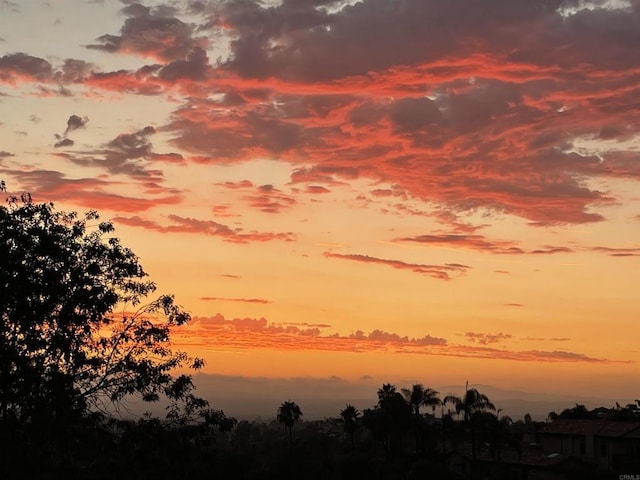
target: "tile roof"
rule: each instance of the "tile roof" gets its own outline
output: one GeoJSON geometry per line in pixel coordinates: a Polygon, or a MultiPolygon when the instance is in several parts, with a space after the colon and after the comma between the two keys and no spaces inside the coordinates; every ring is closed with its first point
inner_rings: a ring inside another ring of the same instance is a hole
{"type": "Polygon", "coordinates": [[[640,422],[613,421],[609,420],[570,419],[558,419],[550,423],[545,424],[539,431],[540,434],[588,435],[592,434],[601,437],[620,437],[640,428],[640,422]]]}

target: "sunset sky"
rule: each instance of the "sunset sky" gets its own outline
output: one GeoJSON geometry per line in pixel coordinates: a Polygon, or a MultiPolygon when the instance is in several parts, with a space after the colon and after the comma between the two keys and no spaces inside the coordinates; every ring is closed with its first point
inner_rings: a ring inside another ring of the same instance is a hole
{"type": "Polygon", "coordinates": [[[360,382],[464,386],[466,381],[534,392],[557,392],[625,399],[640,396],[640,343],[640,0],[281,0],[190,0],[137,3],[131,0],[0,0],[0,176],[14,195],[28,190],[35,201],[53,201],[59,210],[95,210],[115,223],[118,236],[135,251],[160,293],[173,293],[194,320],[175,336],[177,346],[206,359],[206,373],[238,377],[339,379],[356,384],[360,382]]]}

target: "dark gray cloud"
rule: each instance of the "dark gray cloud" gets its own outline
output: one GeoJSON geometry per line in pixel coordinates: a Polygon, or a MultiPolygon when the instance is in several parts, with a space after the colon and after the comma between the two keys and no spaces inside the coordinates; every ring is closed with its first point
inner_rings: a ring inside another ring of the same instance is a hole
{"type": "Polygon", "coordinates": [[[123,52],[156,57],[167,61],[183,59],[196,47],[201,47],[206,43],[204,38],[193,38],[194,27],[174,17],[176,10],[170,7],[152,9],[136,3],[132,3],[123,8],[122,12],[128,16],[123,25],[119,35],[106,34],[99,37],[96,44],[88,45],[87,48],[96,49],[111,52],[123,52]]]}
{"type": "Polygon", "coordinates": [[[66,84],[82,82],[88,76],[98,68],[94,64],[80,60],[72,59],[66,59],[59,68],[54,68],[50,62],[42,58],[37,57],[20,52],[8,54],[0,57],[0,82],[3,81],[13,83],[20,81],[34,81],[36,82],[66,84]]]}
{"type": "Polygon", "coordinates": [[[384,0],[369,0],[348,6],[333,14],[316,6],[334,2],[286,1],[277,6],[263,8],[258,1],[243,0],[223,3],[219,14],[226,24],[238,32],[238,37],[232,44],[233,56],[227,65],[244,76],[261,77],[274,75],[282,77],[312,80],[328,80],[349,75],[363,74],[395,65],[407,65],[419,61],[434,59],[456,50],[463,51],[471,46],[466,39],[481,36],[497,44],[509,45],[510,50],[517,46],[520,32],[513,26],[535,25],[555,19],[557,8],[564,3],[560,0],[539,1],[523,0],[489,0],[481,3],[458,0],[443,2],[436,0],[402,0],[395,2],[384,0]]]}
{"type": "Polygon", "coordinates": [[[74,141],[68,138],[61,138],[54,144],[54,148],[58,148],[65,147],[73,146],[75,143],[74,141]]]}
{"type": "Polygon", "coordinates": [[[64,132],[64,136],[71,132],[85,127],[88,121],[88,117],[81,117],[74,114],[69,117],[67,121],[67,126],[64,132]]]}
{"type": "Polygon", "coordinates": [[[123,133],[105,144],[102,148],[91,150],[68,153],[58,153],[57,156],[67,159],[77,165],[104,168],[108,173],[126,175],[138,180],[146,182],[161,182],[163,178],[163,170],[152,168],[153,162],[183,163],[182,155],[175,153],[155,153],[149,138],[157,132],[153,126],[147,126],[140,130],[132,133],[123,133]]]}
{"type": "Polygon", "coordinates": [[[195,80],[201,80],[205,78],[209,65],[207,54],[201,47],[195,47],[187,56],[186,59],[177,59],[161,68],[158,73],[159,78],[166,81],[174,81],[185,78],[195,80]]]}
{"type": "Polygon", "coordinates": [[[0,57],[0,80],[10,81],[21,78],[32,79],[38,81],[49,81],[52,77],[53,71],[50,63],[42,58],[36,57],[22,53],[14,53],[0,57]]]}

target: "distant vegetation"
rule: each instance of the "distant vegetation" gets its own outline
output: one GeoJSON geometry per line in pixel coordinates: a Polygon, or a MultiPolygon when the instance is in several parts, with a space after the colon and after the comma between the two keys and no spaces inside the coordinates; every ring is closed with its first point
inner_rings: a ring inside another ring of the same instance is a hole
{"type": "MultiPolygon", "coordinates": [[[[168,295],[150,299],[157,286],[148,280],[134,253],[112,236],[113,226],[93,212],[80,219],[75,214],[58,212],[49,204],[35,204],[25,195],[0,208],[0,460],[0,478],[162,479],[226,478],[243,479],[373,479],[462,478],[451,467],[451,459],[470,451],[471,469],[481,454],[499,462],[504,449],[519,449],[540,425],[527,416],[521,421],[500,415],[500,409],[477,389],[467,389],[462,397],[446,396],[419,383],[403,389],[384,383],[377,392],[377,402],[362,411],[349,404],[326,420],[305,422],[301,405],[290,399],[282,402],[270,423],[237,421],[196,395],[191,375],[172,375],[177,367],[202,368],[203,362],[169,348],[170,332],[189,321],[189,315],[168,295]],[[155,402],[165,397],[168,405],[164,418],[145,416],[137,420],[123,420],[119,414],[132,401],[155,402]]],[[[604,418],[620,421],[640,421],[640,403],[590,411],[581,405],[549,416],[549,420],[604,418]]]]}

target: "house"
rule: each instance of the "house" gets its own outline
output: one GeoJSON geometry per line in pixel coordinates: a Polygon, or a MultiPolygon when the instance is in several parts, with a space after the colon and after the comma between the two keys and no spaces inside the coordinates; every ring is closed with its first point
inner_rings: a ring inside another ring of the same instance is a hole
{"type": "Polygon", "coordinates": [[[599,419],[559,419],[540,427],[533,437],[527,439],[517,448],[505,445],[497,450],[488,444],[479,442],[474,463],[470,442],[461,442],[455,450],[448,455],[448,464],[451,471],[462,476],[472,475],[476,478],[515,480],[549,480],[618,478],[622,475],[640,473],[640,422],[619,421],[599,419]]]}
{"type": "Polygon", "coordinates": [[[475,478],[498,480],[565,480],[569,478],[587,478],[587,474],[594,470],[592,464],[570,456],[554,453],[549,455],[536,445],[526,445],[519,449],[508,447],[502,449],[499,458],[492,454],[486,445],[478,449],[475,462],[471,461],[471,448],[463,446],[458,452],[448,454],[448,465],[451,472],[462,477],[470,475],[475,478]]]}
{"type": "Polygon", "coordinates": [[[598,471],[627,473],[640,471],[640,422],[619,421],[598,419],[558,419],[541,427],[538,432],[538,441],[541,448],[549,454],[555,453],[588,462],[593,464],[598,471]]]}

